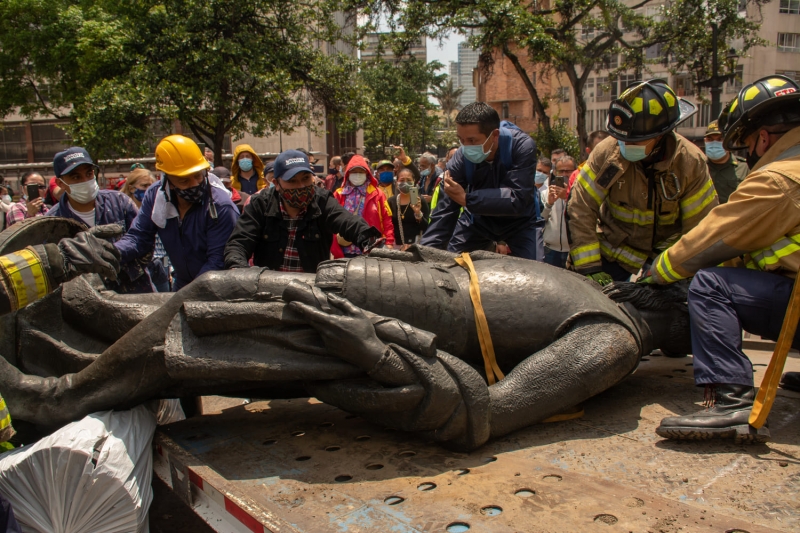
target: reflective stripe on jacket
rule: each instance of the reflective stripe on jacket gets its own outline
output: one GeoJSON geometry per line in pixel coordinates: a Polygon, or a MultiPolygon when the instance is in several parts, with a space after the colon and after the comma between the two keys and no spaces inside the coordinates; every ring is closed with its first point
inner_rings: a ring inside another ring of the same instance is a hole
{"type": "Polygon", "coordinates": [[[705,155],[693,144],[678,134],[669,133],[664,141],[664,158],[647,169],[639,162],[626,161],[621,155],[616,139],[607,137],[592,152],[587,163],[580,168],[575,185],[570,192],[567,212],[572,268],[585,274],[601,271],[601,257],[619,264],[629,272],[636,273],[648,259],[656,257],[659,251],[696,226],[719,202],[707,168],[705,155]],[[653,174],[652,183],[645,173],[653,174]]]}
{"type": "Polygon", "coordinates": [[[751,172],[730,197],[728,202],[717,207],[696,227],[656,260],[652,273],[658,283],[669,283],[694,275],[699,269],[717,265],[741,256],[746,267],[758,270],[776,272],[793,278],[800,267],[800,126],[787,133],[765,153],[751,172]]]}

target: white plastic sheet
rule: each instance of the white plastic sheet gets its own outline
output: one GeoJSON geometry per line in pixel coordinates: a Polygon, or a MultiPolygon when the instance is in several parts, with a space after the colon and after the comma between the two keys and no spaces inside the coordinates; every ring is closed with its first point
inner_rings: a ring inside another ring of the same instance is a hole
{"type": "Polygon", "coordinates": [[[0,491],[11,503],[16,517],[24,531],[63,533],[149,533],[147,513],[152,500],[152,439],[156,426],[155,414],[143,405],[127,411],[108,411],[96,413],[62,428],[32,445],[16,449],[0,456],[0,491]]]}

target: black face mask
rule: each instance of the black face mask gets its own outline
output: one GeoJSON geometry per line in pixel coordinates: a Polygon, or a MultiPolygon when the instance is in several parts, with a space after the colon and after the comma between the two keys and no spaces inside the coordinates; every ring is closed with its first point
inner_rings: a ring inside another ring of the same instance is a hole
{"type": "Polygon", "coordinates": [[[192,203],[198,203],[202,202],[207,183],[205,179],[197,186],[185,189],[181,189],[173,188],[172,190],[180,197],[186,201],[192,203]]]}
{"type": "Polygon", "coordinates": [[[749,151],[746,157],[746,162],[751,171],[757,163],[761,157],[757,155],[757,144],[752,154],[749,151]]]}

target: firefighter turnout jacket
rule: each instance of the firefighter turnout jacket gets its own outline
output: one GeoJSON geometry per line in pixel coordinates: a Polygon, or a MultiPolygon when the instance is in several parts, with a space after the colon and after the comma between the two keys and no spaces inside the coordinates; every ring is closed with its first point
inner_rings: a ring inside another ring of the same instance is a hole
{"type": "Polygon", "coordinates": [[[657,283],[670,283],[692,276],[702,268],[710,267],[741,256],[745,267],[752,269],[773,272],[794,278],[800,266],[800,126],[788,132],[764,154],[736,191],[732,193],[727,203],[719,206],[693,230],[680,239],[674,246],[660,255],[654,263],[651,274],[657,283]]]}
{"type": "Polygon", "coordinates": [[[631,273],[636,274],[648,260],[652,259],[699,223],[719,203],[710,177],[704,153],[679,134],[670,131],[662,142],[662,160],[646,167],[640,162],[631,162],[623,158],[616,140],[612,136],[599,143],[581,169],[568,201],[567,214],[572,268],[580,273],[588,275],[602,270],[601,257],[618,264],[631,273]]]}

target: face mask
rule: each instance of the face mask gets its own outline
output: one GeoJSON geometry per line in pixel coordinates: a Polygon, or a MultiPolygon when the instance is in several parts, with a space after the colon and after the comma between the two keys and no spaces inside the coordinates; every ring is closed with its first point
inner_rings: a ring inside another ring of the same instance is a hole
{"type": "Polygon", "coordinates": [[[99,191],[99,187],[96,180],[94,179],[88,181],[68,186],[70,189],[68,196],[75,201],[82,204],[87,204],[94,200],[97,196],[99,191]]]}
{"type": "Polygon", "coordinates": [[[137,189],[133,191],[133,196],[140,202],[142,202],[146,192],[146,190],[137,189]]]}
{"type": "Polygon", "coordinates": [[[389,171],[384,171],[379,174],[379,182],[385,185],[390,184],[394,181],[394,176],[393,172],[389,171]]]}
{"type": "Polygon", "coordinates": [[[540,185],[544,184],[547,180],[548,178],[547,174],[544,173],[539,171],[536,171],[535,178],[535,184],[540,185]]]}
{"type": "Polygon", "coordinates": [[[749,168],[752,170],[758,162],[762,156],[758,156],[756,151],[757,149],[757,145],[756,147],[753,152],[753,153],[748,152],[747,156],[746,157],[746,162],[749,168]]]}
{"type": "Polygon", "coordinates": [[[2,196],[2,202],[8,205],[12,203],[12,199],[11,196],[6,194],[2,196]]]}
{"type": "Polygon", "coordinates": [[[398,190],[403,193],[409,193],[411,188],[412,184],[408,182],[398,182],[398,190]]]}
{"type": "Polygon", "coordinates": [[[618,145],[619,145],[622,157],[629,161],[634,162],[642,160],[647,157],[645,145],[628,145],[623,142],[618,140],[618,145]]]}
{"type": "Polygon", "coordinates": [[[430,173],[430,169],[426,169],[419,172],[422,177],[427,177],[430,173]]]}
{"type": "Polygon", "coordinates": [[[200,185],[193,187],[185,189],[173,189],[177,195],[186,201],[192,203],[198,203],[202,202],[204,194],[206,188],[206,184],[205,179],[200,185]]]}
{"type": "Polygon", "coordinates": [[[462,151],[465,158],[475,164],[478,164],[486,160],[491,151],[484,152],[485,143],[490,141],[491,137],[490,135],[482,145],[467,145],[461,144],[462,151]]]}
{"type": "Polygon", "coordinates": [[[366,182],[367,176],[363,173],[352,173],[347,177],[350,184],[357,187],[362,185],[366,182]]]}
{"type": "Polygon", "coordinates": [[[295,189],[288,189],[282,188],[280,192],[281,197],[287,206],[300,209],[307,207],[313,200],[315,192],[315,186],[313,184],[307,186],[295,189]]]}
{"type": "Polygon", "coordinates": [[[244,171],[247,172],[253,169],[253,161],[250,159],[242,159],[238,161],[239,168],[244,171]]]}
{"type": "Polygon", "coordinates": [[[709,159],[714,160],[719,160],[724,158],[727,153],[723,146],[723,143],[720,141],[710,141],[705,144],[705,152],[709,159]]]}

